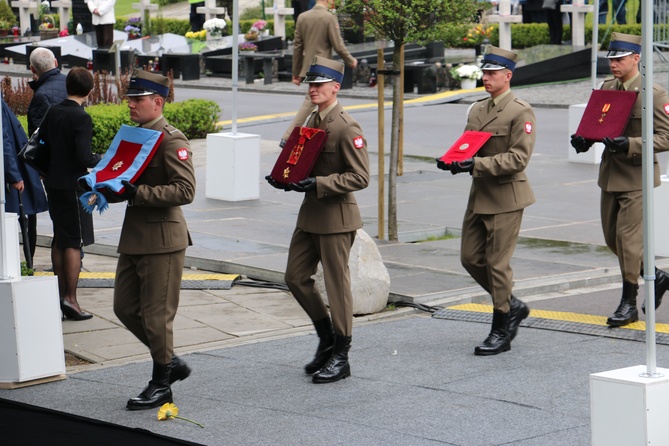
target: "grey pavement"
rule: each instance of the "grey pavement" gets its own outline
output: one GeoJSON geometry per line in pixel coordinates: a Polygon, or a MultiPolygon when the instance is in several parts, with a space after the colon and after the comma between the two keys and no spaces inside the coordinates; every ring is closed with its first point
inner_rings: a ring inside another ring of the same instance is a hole
{"type": "MultiPolygon", "coordinates": [[[[206,141],[192,141],[198,186],[195,202],[184,209],[195,245],[187,250],[187,274],[201,271],[240,274],[244,280],[229,290],[184,290],[175,325],[175,347],[194,369],[192,377],[173,386],[179,414],[205,424],[204,429],[179,420],[157,422],[154,411],[127,412],[124,402],[143,388],[150,376],[150,357],[113,315],[110,288],[81,288],[78,293],[81,306],[96,316],[87,322],[63,321],[66,350],[91,363],[69,365],[67,380],[0,391],[2,397],[209,445],[313,444],[398,445],[487,445],[554,446],[590,444],[589,374],[645,363],[645,344],[625,337],[629,329],[609,330],[596,323],[584,323],[576,331],[559,322],[550,329],[532,325],[542,310],[605,318],[618,302],[620,280],[616,258],[602,245],[596,165],[568,163],[564,144],[542,138],[566,137],[567,104],[587,101],[590,80],[515,89],[516,95],[536,105],[540,141],[527,171],[538,201],[526,210],[518,246],[514,255],[515,293],[530,303],[533,312],[508,353],[488,358],[474,357],[472,348],[486,336],[489,327],[462,309],[463,317],[432,317],[424,311],[399,307],[355,318],[351,355],[352,377],[332,385],[313,385],[302,370],[318,343],[308,319],[289,294],[271,285],[281,284],[288,246],[301,196],[272,189],[263,180],[278,155],[278,137],[261,141],[260,199],[238,202],[219,201],[205,198],[206,141]]],[[[460,266],[458,236],[471,179],[464,175],[454,176],[438,170],[431,159],[446,145],[438,140],[430,147],[412,145],[408,128],[404,174],[397,179],[399,241],[376,240],[391,277],[391,300],[454,308],[468,304],[489,304],[489,299],[460,266]]],[[[123,205],[113,205],[104,215],[95,216],[96,244],[87,247],[84,268],[90,271],[113,271],[123,205]]],[[[428,114],[443,116],[444,132],[459,133],[466,104],[482,93],[452,93],[407,106],[408,120],[428,114]]],[[[378,233],[377,174],[367,189],[357,194],[366,230],[374,238],[378,233]]],[[[40,215],[37,271],[49,267],[50,222],[40,215]]],[[[279,84],[272,86],[252,85],[253,92],[290,93],[292,88],[279,84]]],[[[664,367],[669,359],[669,347],[664,342],[657,347],[658,365],[664,367]]],[[[225,79],[202,79],[202,88],[230,88],[225,79]]],[[[657,323],[669,324],[669,305],[658,309],[657,323]]],[[[369,145],[372,172],[377,172],[377,146],[369,145]]],[[[369,87],[357,87],[349,94],[369,95],[369,87]]],[[[659,266],[669,266],[669,259],[657,258],[659,266]]]]}

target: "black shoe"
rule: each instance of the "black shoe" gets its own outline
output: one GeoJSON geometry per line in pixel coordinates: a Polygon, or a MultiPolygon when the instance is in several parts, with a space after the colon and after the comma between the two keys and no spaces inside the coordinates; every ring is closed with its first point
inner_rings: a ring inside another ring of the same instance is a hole
{"type": "Polygon", "coordinates": [[[162,406],[163,404],[173,402],[173,397],[171,389],[169,385],[171,369],[171,364],[163,365],[153,362],[153,369],[152,378],[147,387],[138,396],[127,401],[127,409],[132,410],[141,410],[150,409],[162,406]]]}
{"type": "Polygon", "coordinates": [[[151,381],[150,381],[148,386],[136,397],[129,399],[126,406],[128,410],[142,410],[156,408],[161,406],[166,403],[173,403],[173,396],[170,386],[158,385],[151,381]]]}
{"type": "Polygon", "coordinates": [[[614,327],[620,327],[638,321],[638,311],[636,307],[636,300],[638,289],[638,285],[626,282],[623,282],[623,286],[622,297],[619,305],[612,316],[607,319],[607,325],[614,327]]]}
{"type": "Polygon", "coordinates": [[[334,347],[334,334],[330,318],[328,317],[313,323],[319,338],[319,344],[314,357],[311,362],[304,366],[305,373],[310,375],[316,372],[325,366],[325,365],[332,355],[334,347]]]}
{"type": "Polygon", "coordinates": [[[183,380],[187,379],[190,375],[192,370],[181,358],[175,355],[172,359],[170,367],[171,367],[169,382],[170,385],[175,382],[179,380],[183,380]]]}
{"type": "Polygon", "coordinates": [[[70,319],[76,321],[91,319],[94,315],[86,313],[77,311],[70,303],[65,300],[61,300],[60,303],[61,310],[64,318],[70,319]]]}
{"type": "MultiPolygon", "coordinates": [[[[663,296],[669,288],[669,274],[662,270],[655,268],[655,275],[656,277],[654,282],[655,296],[655,310],[661,305],[663,296]]],[[[642,310],[645,315],[645,301],[642,305],[642,310]]],[[[640,275],[643,276],[643,273],[640,275]]]]}
{"type": "Polygon", "coordinates": [[[494,310],[491,330],[487,338],[480,345],[475,348],[475,355],[480,356],[487,356],[496,355],[503,352],[509,351],[511,348],[511,341],[508,328],[510,315],[509,313],[504,313],[498,310],[494,310]]]}
{"type": "Polygon", "coordinates": [[[313,375],[312,380],[313,383],[330,383],[338,381],[347,377],[351,376],[350,367],[348,360],[348,354],[351,344],[351,337],[335,335],[335,341],[332,355],[324,366],[313,375]]]}
{"type": "Polygon", "coordinates": [[[510,313],[508,326],[508,330],[510,337],[510,341],[513,341],[517,334],[520,323],[529,316],[530,310],[528,306],[522,301],[518,299],[512,295],[511,300],[510,313]]]}

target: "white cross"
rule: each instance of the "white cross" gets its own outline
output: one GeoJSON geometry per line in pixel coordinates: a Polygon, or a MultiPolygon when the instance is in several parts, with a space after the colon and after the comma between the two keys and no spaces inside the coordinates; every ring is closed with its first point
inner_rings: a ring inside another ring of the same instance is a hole
{"type": "Polygon", "coordinates": [[[511,29],[511,23],[518,23],[522,22],[522,15],[511,15],[511,5],[509,0],[501,0],[498,7],[499,15],[492,15],[488,16],[488,22],[499,23],[499,47],[503,49],[510,50],[512,49],[511,29]]]}
{"type": "Polygon", "coordinates": [[[72,7],[72,2],[68,0],[56,0],[51,3],[52,7],[57,7],[58,10],[58,14],[60,18],[60,30],[66,29],[68,24],[70,20],[70,11],[72,7]]]}
{"type": "Polygon", "coordinates": [[[217,15],[221,15],[225,16],[226,12],[226,7],[216,7],[216,0],[205,0],[205,6],[196,8],[196,12],[199,14],[205,14],[205,20],[208,20],[212,18],[216,18],[217,15]]]}
{"type": "MultiPolygon", "coordinates": [[[[34,12],[38,6],[38,1],[22,0],[18,1],[12,1],[11,6],[19,9],[19,16],[21,33],[22,35],[29,29],[31,25],[30,18],[30,14],[31,10],[34,12]]],[[[32,30],[35,32],[38,30],[32,30]]]]}
{"type": "Polygon", "coordinates": [[[273,7],[265,8],[265,14],[274,14],[273,28],[274,28],[273,32],[274,36],[285,38],[286,34],[285,29],[285,20],[286,16],[292,17],[294,13],[294,8],[280,7],[278,5],[277,0],[274,0],[273,7]]]}
{"type": "Polygon", "coordinates": [[[149,0],[140,0],[140,3],[133,3],[132,8],[140,11],[140,17],[143,23],[148,23],[150,16],[150,12],[158,10],[159,6],[155,4],[151,4],[149,0]]]}
{"type": "Polygon", "coordinates": [[[565,12],[572,13],[572,24],[571,28],[572,34],[572,46],[585,47],[585,17],[588,12],[594,12],[594,5],[583,4],[583,0],[576,0],[573,4],[569,5],[566,4],[560,5],[560,11],[565,12]]]}

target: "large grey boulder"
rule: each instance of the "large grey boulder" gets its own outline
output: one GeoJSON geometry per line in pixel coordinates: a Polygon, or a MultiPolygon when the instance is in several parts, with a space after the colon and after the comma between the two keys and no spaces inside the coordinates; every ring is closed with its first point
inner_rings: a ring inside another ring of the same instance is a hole
{"type": "MultiPolygon", "coordinates": [[[[353,297],[353,315],[377,313],[384,309],[387,305],[390,286],[390,277],[375,243],[369,235],[363,230],[359,229],[349,257],[349,265],[353,297]]],[[[322,267],[319,263],[314,279],[318,290],[327,304],[327,297],[323,277],[322,267]]]]}

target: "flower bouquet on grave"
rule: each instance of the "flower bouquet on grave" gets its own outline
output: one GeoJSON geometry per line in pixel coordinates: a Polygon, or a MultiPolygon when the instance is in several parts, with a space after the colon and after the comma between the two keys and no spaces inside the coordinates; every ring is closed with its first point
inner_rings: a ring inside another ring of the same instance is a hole
{"type": "Polygon", "coordinates": [[[252,25],[251,30],[255,29],[256,31],[257,29],[258,34],[264,36],[268,36],[269,34],[269,29],[266,29],[268,23],[264,20],[258,20],[252,25]]]}
{"type": "Polygon", "coordinates": [[[258,47],[254,44],[250,42],[244,42],[240,44],[239,45],[238,47],[240,52],[253,52],[257,51],[258,47]]]}
{"type": "Polygon", "coordinates": [[[204,22],[203,28],[206,32],[207,40],[223,37],[223,32],[226,26],[225,19],[213,18],[204,22]]]}
{"type": "Polygon", "coordinates": [[[476,65],[468,64],[460,65],[456,67],[452,68],[450,72],[454,79],[457,80],[467,79],[476,81],[482,78],[482,70],[476,65]]]}
{"type": "Polygon", "coordinates": [[[185,35],[186,38],[190,40],[205,41],[207,36],[207,31],[203,29],[204,30],[194,32],[192,31],[188,31],[185,35]]]}
{"type": "Polygon", "coordinates": [[[123,30],[128,34],[128,40],[132,40],[137,39],[141,37],[141,18],[137,17],[135,18],[131,18],[126,21],[126,25],[123,30]]]}

